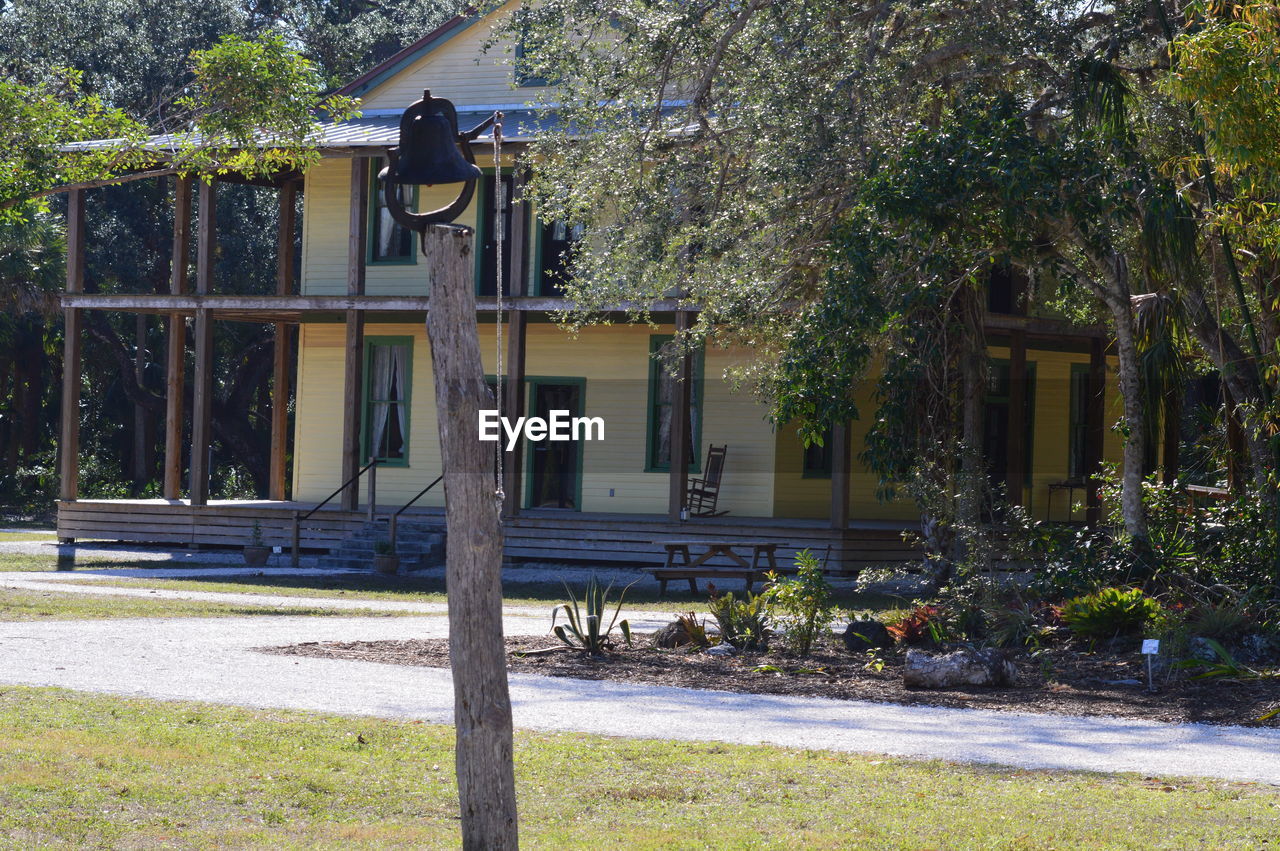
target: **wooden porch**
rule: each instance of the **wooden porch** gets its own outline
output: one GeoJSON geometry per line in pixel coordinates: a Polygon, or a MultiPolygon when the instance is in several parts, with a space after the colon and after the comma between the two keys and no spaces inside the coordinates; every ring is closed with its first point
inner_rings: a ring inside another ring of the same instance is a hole
{"type": "MultiPolygon", "coordinates": [[[[903,540],[903,524],[855,520],[840,530],[823,520],[731,516],[674,522],[663,515],[588,513],[533,509],[504,520],[506,558],[517,561],[596,563],[602,566],[659,565],[664,561],[663,540],[745,540],[777,542],[780,562],[789,565],[796,552],[808,548],[820,557],[829,551],[828,568],[831,573],[850,574],[871,565],[918,560],[920,549],[903,540]]],[[[214,500],[194,507],[189,500],[82,500],[58,502],[58,538],[85,538],[182,546],[241,546],[249,542],[256,522],[266,545],[289,547],[294,513],[310,511],[317,503],[261,500],[232,501],[214,500]]],[[[350,511],[325,506],[302,529],[301,547],[314,550],[331,548],[368,521],[368,510],[350,511]]],[[[442,508],[413,508],[404,514],[406,520],[445,520],[442,508]]]]}

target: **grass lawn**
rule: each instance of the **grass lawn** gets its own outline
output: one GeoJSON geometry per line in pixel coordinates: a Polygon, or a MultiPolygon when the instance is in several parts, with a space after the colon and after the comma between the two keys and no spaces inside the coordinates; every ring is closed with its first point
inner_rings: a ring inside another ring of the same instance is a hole
{"type": "Polygon", "coordinates": [[[42,541],[46,542],[56,540],[56,532],[52,531],[42,531],[34,530],[32,531],[0,531],[0,543],[7,542],[19,542],[42,541]]]}
{"type": "MultiPolygon", "coordinates": [[[[1280,836],[1280,790],[1260,785],[970,767],[870,756],[698,743],[673,743],[517,732],[516,754],[522,837],[525,847],[698,848],[810,847],[815,848],[1260,848],[1280,836]]],[[[0,846],[17,847],[457,847],[451,728],[417,723],[104,697],[58,690],[9,687],[0,694],[0,846]]]]}
{"type": "Polygon", "coordinates": [[[212,617],[245,615],[336,616],[395,616],[403,613],[366,610],[337,610],[333,609],[232,604],[139,597],[117,597],[32,591],[0,588],[0,621],[16,621],[152,617],[212,617]]]}
{"type": "MultiPolygon", "coordinates": [[[[446,602],[443,578],[410,576],[387,578],[372,574],[340,575],[331,576],[284,577],[280,576],[211,577],[207,579],[176,579],[154,578],[107,580],[85,580],[85,584],[282,595],[326,598],[398,600],[420,602],[446,602]]],[[[685,589],[679,592],[669,589],[667,597],[659,599],[653,590],[633,589],[626,594],[623,611],[638,609],[679,612],[705,607],[707,598],[704,592],[694,596],[685,589]]],[[[549,609],[567,599],[563,586],[556,582],[534,583],[505,582],[503,599],[507,605],[549,609]]],[[[904,601],[884,596],[843,591],[837,593],[837,603],[845,608],[862,609],[900,608],[904,601]]],[[[580,597],[585,583],[570,583],[580,597]]],[[[622,586],[615,586],[611,599],[615,600],[622,586]]],[[[741,582],[734,582],[731,590],[739,593],[741,582]]]]}

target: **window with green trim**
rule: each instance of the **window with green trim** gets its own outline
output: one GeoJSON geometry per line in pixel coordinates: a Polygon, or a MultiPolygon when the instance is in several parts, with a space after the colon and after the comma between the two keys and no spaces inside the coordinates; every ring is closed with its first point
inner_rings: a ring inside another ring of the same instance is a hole
{"type": "MultiPolygon", "coordinates": [[[[413,232],[394,221],[386,204],[381,185],[377,178],[378,173],[386,166],[386,159],[380,157],[371,159],[370,171],[368,253],[367,261],[372,264],[411,264],[416,262],[416,248],[413,232]]],[[[416,208],[418,190],[416,186],[412,187],[401,185],[398,190],[401,203],[411,210],[416,208]]]]}
{"type": "Polygon", "coordinates": [[[823,432],[821,445],[814,443],[804,448],[803,461],[803,478],[831,478],[833,465],[832,452],[833,433],[829,425],[823,432]]]}
{"type": "MultiPolygon", "coordinates": [[[[480,247],[477,258],[477,294],[483,296],[497,296],[497,239],[498,229],[495,223],[497,183],[491,169],[481,178],[478,195],[480,199],[479,224],[476,242],[480,247]]],[[[501,220],[503,243],[503,293],[508,296],[512,291],[513,226],[512,221],[514,185],[512,174],[508,172],[501,176],[503,191],[503,206],[501,220]]]]}
{"type": "Polygon", "coordinates": [[[514,48],[514,79],[517,87],[544,87],[549,85],[549,81],[546,77],[531,74],[528,69],[529,63],[526,55],[527,29],[522,26],[514,48]]]}
{"type": "Polygon", "coordinates": [[[539,221],[539,260],[538,295],[562,297],[567,279],[567,271],[572,252],[583,237],[583,229],[581,225],[570,226],[562,222],[551,222],[539,221]]]}
{"type": "MultiPolygon", "coordinates": [[[[661,353],[673,339],[673,335],[652,335],[650,339],[648,438],[646,456],[646,471],[654,472],[669,471],[671,463],[671,427],[675,401],[679,383],[669,371],[661,353]]],[[[689,471],[700,472],[701,422],[703,377],[703,354],[700,350],[694,359],[693,382],[691,393],[689,436],[689,471]]]]}
{"type": "Polygon", "coordinates": [[[410,430],[410,408],[412,384],[412,357],[413,341],[411,337],[367,337],[365,349],[363,441],[365,459],[374,458],[392,466],[408,466],[408,454],[410,430]]]}

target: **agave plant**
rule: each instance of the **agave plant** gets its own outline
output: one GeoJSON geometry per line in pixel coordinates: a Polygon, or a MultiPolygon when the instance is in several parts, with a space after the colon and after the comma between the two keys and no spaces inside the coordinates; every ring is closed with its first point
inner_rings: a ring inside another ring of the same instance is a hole
{"type": "Polygon", "coordinates": [[[556,606],[553,610],[552,631],[565,645],[597,656],[614,647],[612,636],[615,626],[619,629],[627,645],[631,646],[631,632],[628,620],[618,620],[618,616],[629,585],[620,592],[609,625],[603,626],[613,582],[603,588],[593,573],[588,583],[581,606],[576,596],[565,582],[565,586],[570,602],[556,606]],[[567,623],[557,626],[556,620],[562,611],[567,623]]]}

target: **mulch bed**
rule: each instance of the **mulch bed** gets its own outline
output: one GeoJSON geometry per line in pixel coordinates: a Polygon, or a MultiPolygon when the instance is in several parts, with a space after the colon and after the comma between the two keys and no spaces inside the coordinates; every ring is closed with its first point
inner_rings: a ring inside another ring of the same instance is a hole
{"type": "MultiPolygon", "coordinates": [[[[635,635],[635,645],[595,659],[573,650],[528,657],[520,653],[552,646],[555,638],[508,637],[509,671],[557,677],[628,682],[747,693],[802,696],[1022,712],[1121,717],[1168,722],[1185,722],[1280,727],[1280,718],[1259,724],[1254,720],[1280,705],[1280,680],[1230,681],[1191,680],[1183,670],[1156,677],[1157,693],[1147,693],[1144,662],[1136,654],[1088,653],[1065,649],[1049,650],[1034,658],[1023,654],[1016,659],[1019,675],[1017,686],[1004,688],[970,687],[936,691],[910,690],[902,685],[903,652],[884,651],[882,670],[869,669],[866,657],[857,656],[832,643],[802,660],[755,652],[716,657],[683,649],[667,650],[650,647],[646,635],[635,635]],[[756,670],[761,666],[775,666],[783,671],[756,670]],[[1140,684],[1116,682],[1138,680],[1140,684]]],[[[447,640],[427,640],[306,643],[262,650],[271,653],[442,668],[449,668],[447,640]]]]}

